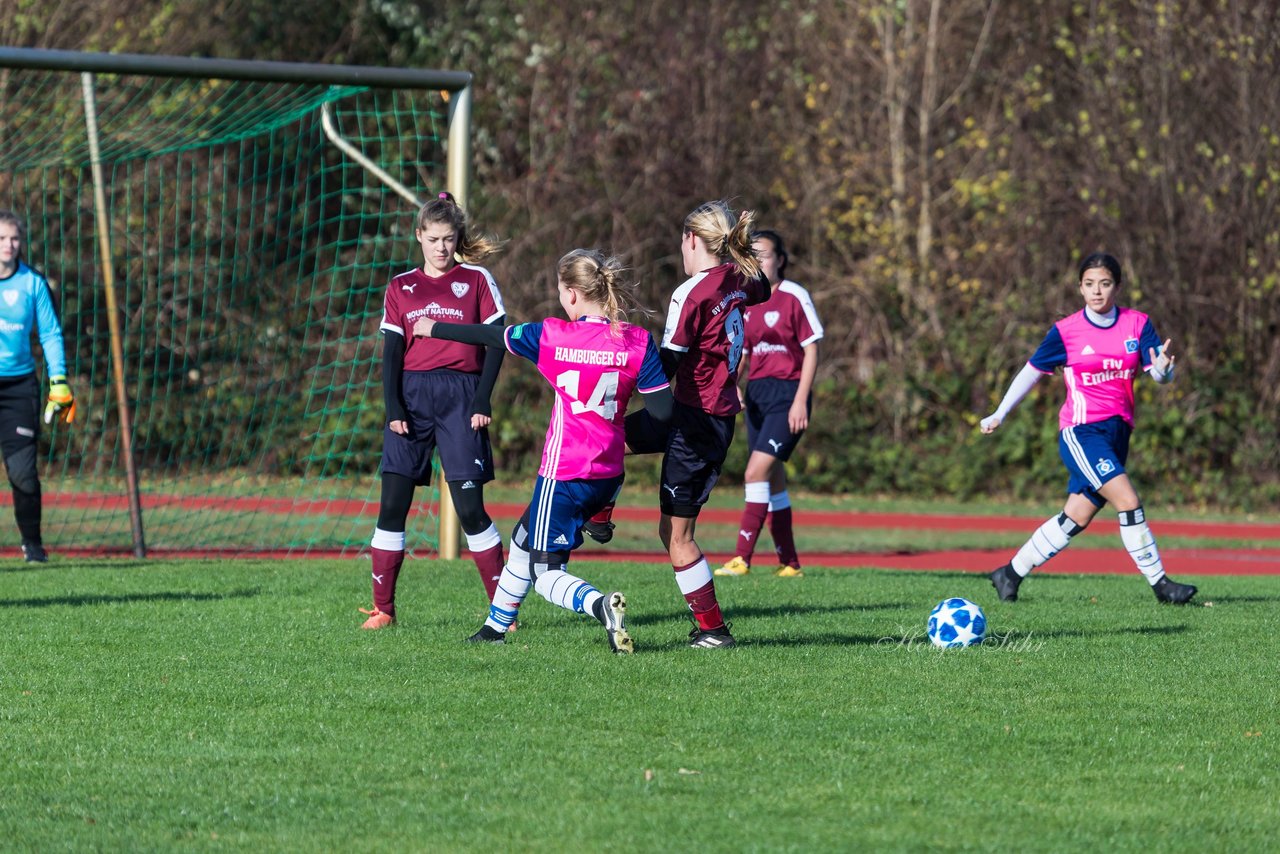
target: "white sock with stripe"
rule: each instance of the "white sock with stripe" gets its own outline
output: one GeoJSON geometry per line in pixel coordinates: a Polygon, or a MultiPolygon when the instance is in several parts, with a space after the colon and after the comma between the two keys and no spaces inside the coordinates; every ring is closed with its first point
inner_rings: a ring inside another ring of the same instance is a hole
{"type": "Polygon", "coordinates": [[[1121,538],[1130,556],[1149,583],[1154,587],[1165,575],[1165,570],[1153,535],[1145,520],[1145,515],[1141,506],[1132,511],[1120,511],[1119,516],[1121,538]]]}
{"type": "Polygon", "coordinates": [[[594,604],[604,596],[599,591],[587,582],[567,572],[561,566],[540,571],[534,585],[535,590],[549,602],[565,609],[594,616],[594,604]]]}
{"type": "Polygon", "coordinates": [[[1011,561],[1014,571],[1021,577],[1025,577],[1035,568],[1043,564],[1068,546],[1072,538],[1084,529],[1073,521],[1064,512],[1048,520],[1039,527],[1015,555],[1011,561]]]}
{"type": "Polygon", "coordinates": [[[504,634],[516,620],[519,608],[531,586],[529,553],[512,542],[510,546],[508,559],[502,570],[495,595],[485,625],[504,634]]]}

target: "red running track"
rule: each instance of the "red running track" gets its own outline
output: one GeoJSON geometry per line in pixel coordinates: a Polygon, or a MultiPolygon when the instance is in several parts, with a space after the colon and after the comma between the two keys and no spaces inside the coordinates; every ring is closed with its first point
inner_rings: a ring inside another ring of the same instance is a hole
{"type": "MultiPolygon", "coordinates": [[[[797,527],[849,527],[894,530],[1030,532],[1042,519],[1029,517],[801,510],[796,517],[797,527]]],[[[1011,549],[908,552],[803,553],[804,566],[987,572],[1009,560],[1011,549]]],[[[1238,549],[1204,548],[1170,548],[1160,550],[1170,575],[1280,575],[1280,548],[1238,549]]],[[[360,500],[306,501],[272,498],[241,498],[144,495],[143,508],[166,506],[219,509],[232,512],[358,515],[376,512],[376,506],[360,500]]],[[[1151,521],[1154,532],[1166,536],[1259,540],[1280,539],[1280,523],[1222,522],[1171,519],[1151,521]]],[[[1057,556],[1037,572],[1080,574],[1137,572],[1118,543],[1115,549],[1070,549],[1057,556]]],[[[190,550],[152,550],[154,556],[225,558],[352,558],[358,551],[194,549],[190,550]]],[[[127,501],[122,496],[65,493],[45,495],[46,505],[128,511],[127,501]]],[[[664,565],[667,558],[659,551],[627,551],[586,543],[577,560],[641,561],[664,565]]],[[[613,514],[619,522],[657,525],[657,509],[621,507],[613,514]]],[[[737,509],[705,508],[699,519],[709,523],[736,524],[740,517],[737,509]]],[[[70,556],[110,555],[129,556],[129,549],[57,548],[58,553],[70,556]]],[[[524,510],[523,504],[490,504],[490,514],[500,519],[516,519],[524,510]]],[[[1090,528],[1091,532],[1115,534],[1118,526],[1114,519],[1099,519],[1090,528]]],[[[717,564],[731,555],[708,555],[717,564]]],[[[0,495],[0,505],[12,500],[6,495],[0,495]]]]}
{"type": "MultiPolygon", "coordinates": [[[[813,511],[800,508],[795,515],[796,527],[845,527],[913,530],[923,528],[935,531],[1030,532],[1044,520],[1040,517],[945,514],[920,514],[859,511],[813,511]]],[[[377,503],[350,499],[316,500],[258,497],[214,497],[145,494],[141,500],[143,508],[182,507],[194,510],[217,509],[229,512],[283,514],[288,513],[377,516],[377,503]]],[[[1280,540],[1280,522],[1222,522],[1154,518],[1150,524],[1157,535],[1231,539],[1280,540]]],[[[45,506],[128,511],[128,502],[124,496],[93,493],[45,493],[45,506]]],[[[613,515],[619,522],[658,524],[657,508],[619,507],[613,515]]],[[[740,509],[704,508],[699,520],[715,524],[738,524],[740,509]]],[[[511,503],[490,503],[487,508],[492,516],[502,519],[518,519],[526,505],[511,503]]],[[[1096,532],[1118,532],[1118,525],[1114,517],[1095,520],[1089,529],[1096,532]]],[[[11,496],[5,491],[0,497],[0,506],[11,503],[11,496]]]]}

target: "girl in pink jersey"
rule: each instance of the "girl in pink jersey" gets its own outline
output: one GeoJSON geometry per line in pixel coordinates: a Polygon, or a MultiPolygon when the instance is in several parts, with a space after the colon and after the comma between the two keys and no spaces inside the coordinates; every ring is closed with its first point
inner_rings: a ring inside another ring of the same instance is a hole
{"type": "Polygon", "coordinates": [[[563,608],[594,616],[603,625],[612,652],[633,653],[633,642],[625,626],[626,597],[619,591],[606,594],[566,571],[571,552],[582,544],[582,524],[615,496],[623,481],[624,422],[628,401],[636,390],[644,396],[646,411],[661,424],[671,417],[672,395],[654,342],[647,330],[624,322],[626,293],[621,263],[594,250],[579,249],[566,254],[557,265],[559,299],[568,321],[554,318],[500,329],[492,326],[439,323],[427,316],[415,322],[414,334],[438,339],[504,347],[512,353],[532,361],[557,393],[531,502],[512,535],[509,555],[485,624],[469,641],[501,643],[531,586],[547,600],[563,608]]]}
{"type": "Polygon", "coordinates": [[[750,452],[744,476],[745,507],[740,523],[736,556],[714,571],[717,576],[747,575],[759,535],[767,517],[779,562],[775,575],[791,578],[803,576],[794,540],[790,499],[787,492],[786,464],[810,421],[811,391],[818,360],[818,343],[824,332],[809,294],[802,286],[784,278],[788,258],[782,238],[776,232],[765,230],[754,233],[753,248],[773,291],[768,299],[744,313],[746,341],[743,357],[751,372],[745,395],[745,416],[750,452]]]}
{"type": "Polygon", "coordinates": [[[1059,453],[1069,473],[1068,498],[1062,513],[1046,521],[1006,564],[990,574],[1001,601],[1016,601],[1020,584],[1030,572],[1067,547],[1074,536],[1082,532],[1108,501],[1118,509],[1122,542],[1161,603],[1186,604],[1198,590],[1194,586],[1175,582],[1166,574],[1139,497],[1125,469],[1134,414],[1134,381],[1143,370],[1159,384],[1173,380],[1174,362],[1168,338],[1162,344],[1148,316],[1114,303],[1122,281],[1118,260],[1101,252],[1086,257],[1080,267],[1080,289],[1085,308],[1055,324],[1023,370],[1017,375],[995,413],[981,420],[982,433],[993,433],[1041,377],[1062,366],[1068,395],[1059,415],[1059,453]]]}
{"type": "Polygon", "coordinates": [[[495,477],[487,428],[491,421],[490,395],[505,351],[463,344],[415,339],[405,332],[421,317],[501,325],[506,315],[497,285],[487,270],[474,264],[497,249],[493,241],[468,233],[466,215],[447,192],[423,205],[417,216],[415,234],[424,258],[423,266],[398,275],[388,284],[380,327],[384,335],[383,386],[386,407],[379,516],[371,543],[373,606],[362,629],[382,629],[395,623],[395,589],[405,553],[405,525],[416,487],[431,483],[433,451],[437,456],[469,547],[488,596],[492,599],[503,564],[501,537],[483,505],[483,485],[495,477]]]}

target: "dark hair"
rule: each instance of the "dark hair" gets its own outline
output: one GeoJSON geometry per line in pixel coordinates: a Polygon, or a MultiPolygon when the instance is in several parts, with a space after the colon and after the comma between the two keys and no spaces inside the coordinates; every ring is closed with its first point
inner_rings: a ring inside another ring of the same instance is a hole
{"type": "Polygon", "coordinates": [[[19,233],[19,237],[25,239],[25,223],[16,213],[10,210],[0,210],[0,222],[8,223],[16,227],[19,233]]]}
{"type": "Polygon", "coordinates": [[[767,229],[763,229],[754,231],[751,236],[753,241],[760,239],[765,239],[770,241],[773,245],[775,254],[779,256],[780,260],[778,271],[778,275],[780,279],[785,278],[785,272],[789,259],[782,236],[775,231],[767,229]]]}
{"type": "Polygon", "coordinates": [[[1087,256],[1080,265],[1078,279],[1083,280],[1084,273],[1091,269],[1104,268],[1110,273],[1115,284],[1119,286],[1122,282],[1122,276],[1120,264],[1116,258],[1109,254],[1103,253],[1094,253],[1087,256]]]}
{"type": "Polygon", "coordinates": [[[448,225],[454,230],[457,236],[456,256],[466,263],[475,263],[498,249],[500,244],[490,236],[469,234],[467,216],[450,193],[440,192],[437,197],[426,202],[420,209],[417,216],[415,229],[419,231],[423,229],[429,224],[436,223],[448,225]]]}

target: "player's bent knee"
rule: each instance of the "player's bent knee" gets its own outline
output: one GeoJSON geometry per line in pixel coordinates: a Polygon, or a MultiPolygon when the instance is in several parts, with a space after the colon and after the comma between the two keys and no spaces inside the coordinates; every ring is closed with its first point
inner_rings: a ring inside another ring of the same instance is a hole
{"type": "Polygon", "coordinates": [[[10,483],[14,490],[28,494],[35,494],[39,492],[40,488],[37,469],[36,450],[35,445],[23,448],[12,454],[5,460],[7,472],[10,483]]]}

